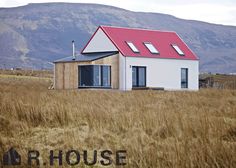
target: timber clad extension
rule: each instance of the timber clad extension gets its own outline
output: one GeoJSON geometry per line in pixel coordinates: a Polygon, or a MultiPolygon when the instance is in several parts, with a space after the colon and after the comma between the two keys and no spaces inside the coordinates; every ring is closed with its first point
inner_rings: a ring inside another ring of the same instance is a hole
{"type": "Polygon", "coordinates": [[[89,41],[85,46],[80,54],[76,56],[75,55],[58,60],[54,62],[54,89],[71,89],[94,88],[129,90],[142,88],[163,88],[166,90],[198,90],[199,59],[175,32],[128,28],[115,27],[109,26],[99,26],[98,28],[89,41]]]}
{"type": "Polygon", "coordinates": [[[102,58],[97,60],[91,61],[82,61],[84,62],[77,61],[65,62],[67,61],[56,62],[55,65],[55,78],[54,76],[55,84],[55,88],[58,89],[75,89],[79,88],[79,77],[80,79],[79,72],[79,65],[110,65],[111,67],[111,88],[114,89],[118,89],[119,87],[119,74],[118,76],[119,70],[118,64],[119,59],[118,54],[114,54],[114,55],[102,58]]]}

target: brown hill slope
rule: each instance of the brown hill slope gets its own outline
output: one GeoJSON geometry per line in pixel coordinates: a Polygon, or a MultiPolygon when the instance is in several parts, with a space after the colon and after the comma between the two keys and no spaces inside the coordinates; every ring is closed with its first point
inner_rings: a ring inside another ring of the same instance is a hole
{"type": "Polygon", "coordinates": [[[184,20],[168,15],[156,13],[150,13],[134,12],[109,6],[92,4],[49,3],[31,4],[25,6],[13,8],[0,8],[0,68],[7,67],[13,67],[48,68],[53,66],[49,63],[56,59],[67,56],[71,54],[71,40],[75,39],[77,47],[77,52],[79,52],[81,47],[85,45],[91,35],[99,25],[107,25],[131,27],[176,31],[186,42],[190,47],[200,58],[200,69],[203,73],[207,71],[214,72],[225,73],[236,72],[236,28],[233,26],[227,26],[211,24],[197,21],[184,20]]]}

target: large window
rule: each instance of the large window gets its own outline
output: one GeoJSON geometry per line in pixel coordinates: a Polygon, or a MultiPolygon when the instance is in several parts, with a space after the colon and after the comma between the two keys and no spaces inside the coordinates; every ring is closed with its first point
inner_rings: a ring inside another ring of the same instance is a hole
{"type": "Polygon", "coordinates": [[[83,65],[79,66],[79,87],[111,87],[111,67],[106,65],[83,65]]]}
{"type": "Polygon", "coordinates": [[[133,66],[132,69],[132,86],[135,87],[146,87],[146,67],[140,66],[133,66]]]}
{"type": "Polygon", "coordinates": [[[181,68],[181,88],[188,88],[188,69],[186,68],[181,68]]]}

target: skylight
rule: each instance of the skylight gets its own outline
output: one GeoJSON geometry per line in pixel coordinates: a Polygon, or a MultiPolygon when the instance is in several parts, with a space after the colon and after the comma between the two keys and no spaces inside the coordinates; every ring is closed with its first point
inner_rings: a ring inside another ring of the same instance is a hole
{"type": "Polygon", "coordinates": [[[136,47],[132,42],[126,42],[128,46],[132,49],[133,52],[138,53],[139,53],[139,51],[136,47]]]}
{"type": "Polygon", "coordinates": [[[159,51],[154,47],[152,43],[148,42],[144,42],[144,44],[152,54],[159,54],[159,51]]]}
{"type": "Polygon", "coordinates": [[[176,51],[179,55],[184,56],[185,55],[183,51],[175,44],[172,44],[172,46],[176,51]]]}

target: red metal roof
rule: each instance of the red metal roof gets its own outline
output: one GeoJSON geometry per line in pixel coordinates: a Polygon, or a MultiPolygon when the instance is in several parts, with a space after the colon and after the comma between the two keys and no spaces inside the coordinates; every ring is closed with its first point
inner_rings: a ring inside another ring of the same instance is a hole
{"type": "Polygon", "coordinates": [[[198,59],[198,58],[184,42],[175,32],[163,31],[152,30],[144,29],[126,28],[106,26],[100,26],[100,27],[117,48],[121,53],[123,56],[138,57],[162,58],[181,59],[199,60],[198,59]],[[152,54],[147,48],[144,44],[144,42],[148,42],[152,43],[155,48],[159,51],[159,54],[152,54]],[[127,44],[126,41],[131,42],[134,44],[139,51],[139,53],[134,53],[131,49],[127,44]],[[176,44],[184,53],[185,54],[184,56],[180,56],[172,46],[172,44],[176,44]]]}

